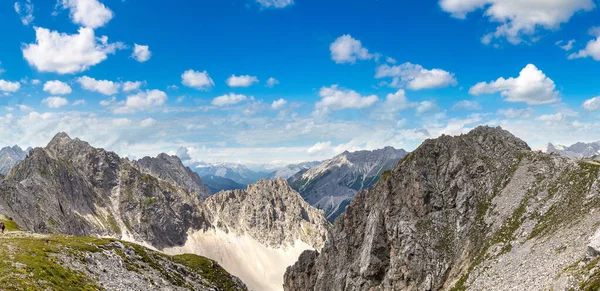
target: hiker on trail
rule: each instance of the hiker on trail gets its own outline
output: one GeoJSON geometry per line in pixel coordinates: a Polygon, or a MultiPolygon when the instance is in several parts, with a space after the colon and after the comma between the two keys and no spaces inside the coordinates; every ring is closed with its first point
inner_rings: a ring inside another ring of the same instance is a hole
{"type": "Polygon", "coordinates": [[[0,226],[1,232],[3,235],[6,227],[5,224],[1,221],[0,220],[0,226]]]}

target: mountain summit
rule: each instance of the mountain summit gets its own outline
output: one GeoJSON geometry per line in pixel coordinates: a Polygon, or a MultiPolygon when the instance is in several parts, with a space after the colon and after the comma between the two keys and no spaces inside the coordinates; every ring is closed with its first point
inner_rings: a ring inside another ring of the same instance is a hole
{"type": "Polygon", "coordinates": [[[361,191],[334,225],[331,236],[322,252],[304,252],[297,263],[286,271],[285,290],[556,290],[582,289],[590,290],[600,282],[600,268],[597,264],[600,252],[599,242],[600,206],[600,163],[591,160],[575,161],[562,157],[531,151],[526,143],[500,128],[478,127],[467,134],[453,137],[447,136],[425,141],[419,148],[405,158],[370,191],[361,191]]]}

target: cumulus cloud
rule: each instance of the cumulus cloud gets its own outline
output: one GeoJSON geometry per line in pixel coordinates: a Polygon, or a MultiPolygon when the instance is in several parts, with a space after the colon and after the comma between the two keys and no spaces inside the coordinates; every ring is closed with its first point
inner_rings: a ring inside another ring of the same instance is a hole
{"type": "Polygon", "coordinates": [[[200,90],[207,90],[213,87],[215,84],[206,71],[200,72],[192,70],[187,70],[181,76],[183,85],[200,90]]]}
{"type": "Polygon", "coordinates": [[[43,87],[43,91],[47,92],[53,95],[63,95],[70,94],[72,91],[71,87],[66,83],[56,80],[52,81],[49,81],[45,83],[43,87]]]}
{"type": "Polygon", "coordinates": [[[133,54],[130,56],[139,62],[144,62],[148,61],[151,57],[152,54],[147,45],[142,45],[134,44],[133,54]]]}
{"type": "Polygon", "coordinates": [[[181,161],[186,161],[191,160],[191,158],[188,149],[185,147],[179,147],[176,152],[176,156],[180,158],[181,161]]]}
{"type": "Polygon", "coordinates": [[[384,106],[386,110],[392,112],[396,112],[410,108],[418,106],[418,104],[411,102],[407,99],[406,94],[404,90],[400,89],[395,93],[391,93],[386,96],[386,100],[384,106]]]}
{"type": "Polygon", "coordinates": [[[354,63],[358,60],[369,60],[374,57],[367,49],[363,47],[361,42],[355,39],[350,35],[343,35],[335,40],[330,46],[330,49],[332,60],[339,64],[348,63],[354,63]]]}
{"type": "Polygon", "coordinates": [[[307,150],[308,154],[311,155],[319,155],[325,153],[326,153],[332,150],[332,146],[330,141],[326,142],[319,142],[314,145],[307,150]]]}
{"type": "Polygon", "coordinates": [[[256,0],[256,4],[257,2],[261,7],[266,8],[284,8],[286,7],[294,4],[294,0],[256,0]]]}
{"type": "Polygon", "coordinates": [[[117,118],[112,120],[112,125],[115,127],[127,127],[131,124],[131,120],[126,118],[117,118]]]}
{"type": "Polygon", "coordinates": [[[106,80],[97,80],[88,76],[84,76],[77,79],[77,81],[82,87],[84,89],[95,92],[98,92],[105,95],[113,95],[119,93],[120,84],[118,83],[106,80]]]}
{"type": "Polygon", "coordinates": [[[139,90],[142,85],[142,82],[138,81],[127,81],[123,83],[123,90],[124,92],[128,92],[132,91],[139,90]]]}
{"type": "Polygon", "coordinates": [[[472,111],[481,110],[481,106],[477,101],[463,100],[456,103],[452,106],[452,110],[468,110],[472,111]]]}
{"type": "Polygon", "coordinates": [[[273,101],[272,106],[271,104],[272,109],[277,110],[284,108],[287,103],[287,101],[282,98],[278,99],[280,100],[273,101]]]}
{"type": "Polygon", "coordinates": [[[267,80],[267,87],[272,88],[280,83],[279,82],[277,79],[276,79],[272,77],[267,80]]]}
{"type": "Polygon", "coordinates": [[[383,64],[376,69],[376,77],[377,79],[389,77],[393,78],[392,86],[399,85],[399,83],[405,84],[408,89],[415,90],[429,89],[436,88],[440,88],[457,85],[457,81],[452,73],[446,71],[441,69],[433,69],[429,70],[422,67],[421,65],[409,63],[405,63],[397,66],[391,66],[387,64],[383,64]]]}
{"type": "Polygon", "coordinates": [[[7,93],[13,93],[17,91],[21,88],[21,84],[18,82],[13,82],[2,80],[0,78],[0,91],[7,93]]]}
{"type": "Polygon", "coordinates": [[[125,102],[119,102],[113,110],[114,113],[121,114],[130,114],[135,113],[139,111],[149,111],[161,106],[167,101],[168,97],[166,93],[162,91],[158,90],[147,90],[144,92],[139,92],[136,94],[128,96],[125,102]]]}
{"type": "Polygon", "coordinates": [[[70,18],[74,23],[86,27],[94,29],[106,25],[113,17],[113,12],[97,0],[62,0],[61,2],[63,9],[69,9],[70,18]]]}
{"type": "Polygon", "coordinates": [[[439,0],[442,10],[450,13],[453,17],[465,19],[468,13],[481,9],[485,10],[484,16],[488,17],[490,21],[495,22],[500,24],[495,31],[483,37],[483,43],[489,43],[495,38],[506,38],[510,43],[517,44],[522,42],[524,36],[533,36],[536,32],[538,28],[551,29],[559,28],[560,24],[568,22],[571,17],[578,11],[589,11],[596,7],[593,0],[548,0],[544,1],[534,0],[522,0],[518,1],[508,0],[439,0]]]}
{"type": "Polygon", "coordinates": [[[226,81],[229,87],[248,87],[254,84],[255,83],[259,82],[258,78],[256,76],[252,76],[246,75],[238,76],[232,75],[226,81]]]}
{"type": "Polygon", "coordinates": [[[156,124],[156,120],[155,120],[152,118],[146,118],[140,122],[140,126],[143,128],[147,128],[152,126],[156,124]]]}
{"type": "Polygon", "coordinates": [[[600,61],[600,28],[595,27],[589,30],[590,35],[597,37],[594,39],[589,41],[586,45],[586,47],[580,50],[576,53],[572,53],[568,58],[570,59],[585,58],[590,57],[597,61],[600,61]]]}
{"type": "Polygon", "coordinates": [[[352,90],[341,88],[337,85],[331,85],[333,86],[320,88],[320,94],[321,100],[317,103],[315,107],[318,112],[325,112],[346,109],[363,109],[371,106],[378,101],[378,97],[376,95],[364,96],[352,90]]]}
{"type": "Polygon", "coordinates": [[[524,102],[530,105],[540,105],[554,103],[560,101],[559,92],[555,90],[556,88],[554,81],[549,78],[533,64],[529,64],[520,72],[519,77],[506,79],[502,77],[489,83],[481,82],[470,88],[469,93],[476,96],[500,92],[507,102],[524,102]]]}
{"type": "Polygon", "coordinates": [[[582,106],[586,111],[599,111],[600,109],[600,96],[598,96],[585,101],[582,106]]]}
{"type": "Polygon", "coordinates": [[[436,113],[440,111],[440,109],[436,102],[432,100],[427,100],[425,101],[419,102],[416,108],[416,115],[422,115],[430,113],[436,113]]]}
{"type": "Polygon", "coordinates": [[[253,100],[253,98],[240,94],[235,94],[232,93],[224,95],[214,98],[211,103],[212,105],[220,107],[238,104],[245,101],[249,100],[253,100]]]}
{"type": "Polygon", "coordinates": [[[80,99],[75,101],[71,104],[74,106],[85,105],[86,103],[86,101],[82,99],[80,99]]]}
{"type": "Polygon", "coordinates": [[[31,2],[31,0],[25,0],[27,1],[23,1],[24,5],[19,2],[15,2],[14,4],[14,8],[15,12],[19,15],[23,24],[23,25],[27,26],[29,25],[33,22],[34,18],[33,14],[34,10],[34,6],[31,2]]]}
{"type": "Polygon", "coordinates": [[[554,114],[542,115],[536,118],[536,120],[541,121],[549,121],[547,122],[554,121],[561,121],[566,117],[561,113],[558,113],[554,114]]]}
{"type": "Polygon", "coordinates": [[[68,101],[66,98],[54,96],[55,97],[49,97],[42,100],[42,103],[49,107],[50,108],[59,108],[63,106],[68,105],[68,101]]]}
{"type": "Polygon", "coordinates": [[[530,108],[520,109],[509,108],[507,109],[502,109],[498,110],[497,114],[500,115],[505,116],[503,117],[514,119],[519,118],[526,119],[531,117],[535,112],[534,110],[530,108]]]}
{"type": "Polygon", "coordinates": [[[124,47],[123,43],[108,43],[108,38],[104,36],[97,39],[94,32],[91,28],[80,28],[77,34],[70,35],[65,33],[60,33],[56,31],[51,31],[45,28],[36,27],[36,43],[25,45],[22,50],[24,57],[30,65],[34,67],[41,72],[53,72],[61,74],[69,74],[82,72],[99,63],[107,59],[108,54],[114,54],[116,50],[124,47]]]}
{"type": "Polygon", "coordinates": [[[33,85],[37,85],[41,83],[42,82],[38,79],[34,79],[29,82],[33,85]]]}

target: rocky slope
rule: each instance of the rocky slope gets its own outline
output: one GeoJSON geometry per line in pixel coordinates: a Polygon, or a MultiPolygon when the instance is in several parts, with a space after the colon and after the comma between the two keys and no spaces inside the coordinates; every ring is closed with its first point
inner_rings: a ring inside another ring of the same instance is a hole
{"type": "Polygon", "coordinates": [[[134,244],[114,240],[83,237],[70,237],[58,235],[43,235],[18,232],[13,232],[0,236],[0,285],[3,290],[135,290],[143,291],[150,290],[201,290],[205,291],[224,290],[247,290],[244,284],[237,278],[229,274],[214,261],[195,255],[168,256],[134,244]]]}
{"type": "Polygon", "coordinates": [[[297,190],[307,202],[316,207],[324,210],[327,218],[332,221],[343,212],[358,191],[371,188],[377,182],[384,171],[392,169],[402,157],[406,156],[407,152],[403,150],[397,150],[391,147],[387,147],[383,149],[372,151],[345,152],[306,171],[302,171],[287,180],[293,188],[297,190]]]}
{"type": "Polygon", "coordinates": [[[555,145],[551,143],[541,149],[542,152],[549,153],[556,153],[566,157],[577,159],[585,158],[589,158],[600,154],[600,142],[588,143],[584,143],[580,142],[569,146],[555,145]]]}
{"type": "Polygon", "coordinates": [[[228,190],[245,189],[247,185],[237,183],[230,179],[222,177],[211,175],[201,177],[201,179],[213,194],[224,190],[228,190]]]}
{"type": "Polygon", "coordinates": [[[342,217],[336,220],[330,237],[321,253],[309,251],[302,254],[298,262],[286,271],[285,290],[558,290],[596,290],[600,283],[600,232],[597,227],[600,223],[600,163],[592,160],[576,161],[558,156],[531,151],[524,142],[500,128],[479,127],[468,134],[455,137],[443,136],[437,139],[425,141],[418,149],[405,158],[391,171],[386,173],[373,190],[359,192],[342,217]]]}
{"type": "Polygon", "coordinates": [[[12,147],[5,147],[0,150],[0,174],[5,175],[19,162],[25,158],[31,149],[31,148],[25,149],[27,150],[23,150],[18,146],[16,145],[12,147]]]}
{"type": "Polygon", "coordinates": [[[273,172],[272,172],[263,179],[270,180],[275,180],[280,178],[286,180],[290,178],[298,173],[302,171],[306,170],[319,165],[323,162],[314,162],[307,162],[296,164],[292,164],[273,172]]]}
{"type": "Polygon", "coordinates": [[[241,278],[252,291],[282,290],[284,272],[287,267],[293,264],[304,250],[312,249],[321,250],[328,236],[329,224],[321,211],[315,209],[303,200],[299,194],[288,186],[284,180],[268,181],[262,180],[244,190],[222,191],[210,197],[205,201],[206,216],[211,218],[212,228],[192,234],[185,246],[167,250],[168,253],[175,254],[190,252],[209,257],[217,261],[233,274],[241,278]]]}
{"type": "Polygon", "coordinates": [[[147,157],[134,162],[134,164],[141,172],[146,173],[170,183],[173,185],[186,189],[190,192],[196,194],[203,200],[211,195],[211,191],[204,184],[202,180],[198,174],[194,172],[188,167],[184,166],[180,159],[176,156],[172,156],[162,153],[155,158],[147,157]]]}

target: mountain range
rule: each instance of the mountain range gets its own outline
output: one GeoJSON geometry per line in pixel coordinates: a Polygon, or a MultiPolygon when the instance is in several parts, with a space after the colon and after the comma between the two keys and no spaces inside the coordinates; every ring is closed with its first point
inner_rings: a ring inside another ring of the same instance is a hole
{"type": "Polygon", "coordinates": [[[189,165],[194,171],[198,173],[201,177],[206,176],[214,176],[226,178],[231,180],[239,184],[246,185],[254,183],[265,177],[269,173],[258,171],[254,171],[250,169],[246,166],[239,164],[222,163],[218,164],[213,164],[200,162],[196,162],[189,165]]]}
{"type": "Polygon", "coordinates": [[[5,175],[19,162],[25,158],[31,149],[32,148],[27,148],[26,150],[22,150],[19,146],[16,145],[11,147],[5,147],[0,150],[0,174],[5,175]]]}
{"type": "Polygon", "coordinates": [[[281,290],[285,268],[293,263],[301,252],[307,249],[321,249],[327,237],[329,225],[322,213],[309,205],[282,180],[272,181],[260,181],[246,190],[225,192],[212,196],[196,173],[184,166],[178,158],[162,154],[157,157],[131,161],[112,152],[97,148],[80,139],[71,139],[66,133],[58,133],[45,148],[35,148],[0,181],[0,213],[25,230],[41,233],[110,237],[136,243],[176,255],[187,253],[206,256],[229,268],[252,290],[281,290]]]}
{"type": "Polygon", "coordinates": [[[344,214],[335,221],[330,238],[321,252],[305,251],[298,262],[286,271],[284,290],[490,290],[596,290],[600,283],[600,182],[600,162],[588,159],[576,160],[531,150],[526,143],[501,128],[479,127],[466,134],[454,137],[446,136],[428,140],[396,165],[373,189],[359,192],[344,214]]]}
{"type": "Polygon", "coordinates": [[[238,183],[228,178],[217,176],[211,175],[201,176],[202,180],[212,193],[215,194],[221,191],[228,190],[245,189],[248,185],[238,183]]]}
{"type": "Polygon", "coordinates": [[[387,147],[379,150],[369,151],[345,152],[335,157],[307,170],[301,171],[287,180],[291,186],[298,191],[307,202],[316,207],[324,210],[327,218],[332,221],[343,212],[356,193],[364,189],[369,189],[375,185],[383,173],[393,168],[407,153],[404,149],[397,150],[392,147],[387,147]]]}
{"type": "Polygon", "coordinates": [[[549,153],[556,153],[566,157],[577,159],[585,158],[589,158],[600,154],[600,142],[587,143],[579,142],[569,146],[555,145],[551,143],[540,149],[542,152],[549,153]]]}
{"type": "Polygon", "coordinates": [[[320,165],[322,162],[313,161],[315,162],[307,162],[296,164],[291,164],[287,166],[276,171],[272,172],[265,177],[265,179],[270,180],[275,180],[281,178],[285,180],[290,178],[298,173],[309,169],[316,166],[320,165]]]}

